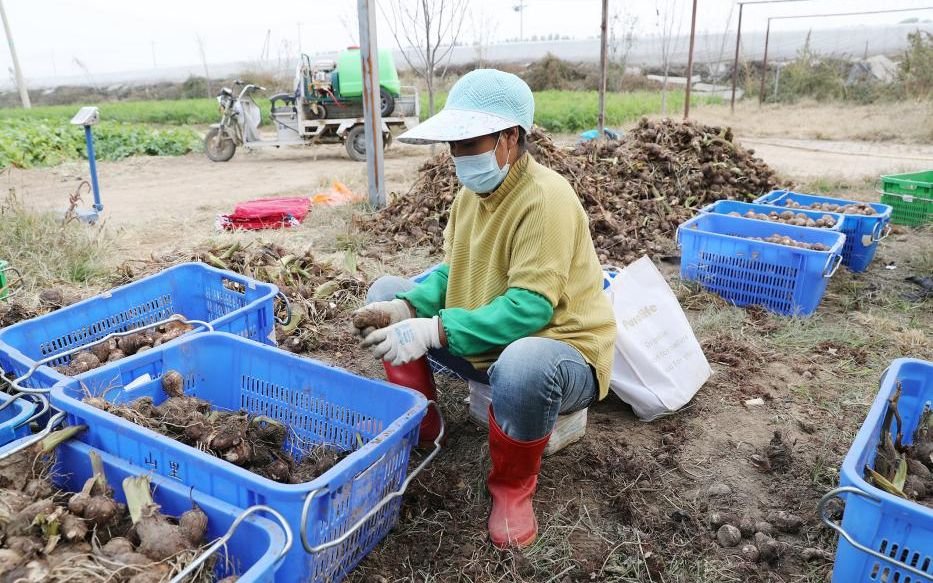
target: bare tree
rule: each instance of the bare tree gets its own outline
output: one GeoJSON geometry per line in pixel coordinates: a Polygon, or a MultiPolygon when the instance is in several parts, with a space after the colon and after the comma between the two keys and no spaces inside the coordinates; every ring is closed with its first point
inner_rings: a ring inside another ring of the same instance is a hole
{"type": "Polygon", "coordinates": [[[679,0],[656,0],[656,5],[657,22],[660,32],[662,65],[663,69],[663,78],[661,92],[661,114],[667,114],[667,90],[671,59],[674,48],[674,39],[679,37],[682,30],[682,15],[679,9],[679,0]]]}
{"type": "Polygon", "coordinates": [[[388,23],[392,34],[408,66],[425,82],[428,93],[428,105],[429,115],[435,114],[435,82],[437,78],[443,79],[446,75],[453,49],[457,45],[464,23],[469,0],[392,0],[378,4],[388,23]],[[386,3],[390,7],[387,14],[385,7],[386,3]]]}
{"type": "Polygon", "coordinates": [[[209,72],[203,40],[198,33],[196,35],[196,39],[200,56],[204,70],[208,98],[213,97],[209,72]]]}
{"type": "Polygon", "coordinates": [[[359,32],[357,8],[355,3],[351,6],[345,6],[338,15],[339,20],[347,37],[352,45],[359,45],[359,32]]]}
{"type": "Polygon", "coordinates": [[[472,10],[470,16],[470,21],[472,32],[472,39],[475,55],[477,65],[481,67],[486,66],[488,55],[488,47],[498,28],[498,22],[485,10],[472,10]]]}
{"type": "Polygon", "coordinates": [[[619,68],[620,74],[620,84],[628,62],[628,58],[635,41],[635,30],[638,24],[638,17],[623,8],[615,10],[610,20],[609,41],[609,61],[619,68]]]}

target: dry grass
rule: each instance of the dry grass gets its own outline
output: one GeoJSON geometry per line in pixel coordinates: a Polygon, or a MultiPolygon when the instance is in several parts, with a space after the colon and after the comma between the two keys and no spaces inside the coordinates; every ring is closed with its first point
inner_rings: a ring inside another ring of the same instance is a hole
{"type": "MultiPolygon", "coordinates": [[[[69,286],[82,287],[95,284],[108,272],[106,264],[111,250],[111,236],[104,226],[87,226],[72,217],[63,219],[53,213],[31,211],[17,196],[12,187],[0,201],[0,258],[5,260],[22,274],[25,296],[43,286],[64,284],[69,286]]],[[[68,206],[68,199],[62,198],[62,208],[68,206]]]]}
{"type": "Polygon", "coordinates": [[[732,126],[738,135],[752,137],[778,137],[829,140],[877,141],[895,141],[905,143],[930,144],[933,140],[933,110],[929,101],[908,101],[863,105],[838,104],[803,101],[796,104],[769,104],[761,107],[752,99],[737,102],[734,114],[730,113],[729,103],[699,106],[691,113],[693,118],[707,124],[732,126]]]}

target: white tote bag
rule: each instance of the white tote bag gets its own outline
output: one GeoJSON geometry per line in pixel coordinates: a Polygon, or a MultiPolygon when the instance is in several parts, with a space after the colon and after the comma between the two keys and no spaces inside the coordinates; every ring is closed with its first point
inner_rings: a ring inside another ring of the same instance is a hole
{"type": "Polygon", "coordinates": [[[677,299],[662,275],[648,257],[642,257],[619,272],[607,290],[614,309],[617,326],[617,334],[610,386],[621,399],[630,405],[641,420],[649,421],[674,412],[690,401],[712,372],[707,360],[677,299]]]}

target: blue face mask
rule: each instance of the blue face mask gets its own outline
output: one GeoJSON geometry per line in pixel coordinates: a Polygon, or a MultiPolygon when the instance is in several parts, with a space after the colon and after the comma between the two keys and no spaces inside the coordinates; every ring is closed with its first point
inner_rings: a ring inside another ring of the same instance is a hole
{"type": "MultiPolygon", "coordinates": [[[[497,189],[505,179],[511,166],[508,162],[500,169],[496,157],[496,152],[499,141],[497,137],[496,146],[490,151],[475,155],[453,157],[457,176],[461,183],[470,190],[479,194],[489,193],[497,189]]],[[[508,150],[507,161],[510,154],[508,150]]]]}

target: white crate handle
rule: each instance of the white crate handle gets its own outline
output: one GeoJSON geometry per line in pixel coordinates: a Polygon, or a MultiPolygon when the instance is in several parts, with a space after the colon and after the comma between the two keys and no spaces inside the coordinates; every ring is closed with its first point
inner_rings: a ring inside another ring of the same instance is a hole
{"type": "MultiPolygon", "coordinates": [[[[25,387],[20,384],[32,376],[39,367],[58,359],[87,349],[87,344],[47,357],[34,363],[25,374],[7,383],[15,390],[24,393],[44,394],[50,392],[52,387],[31,388],[25,387]]],[[[114,332],[93,342],[94,345],[115,338],[131,335],[147,329],[159,326],[175,321],[195,326],[203,326],[210,332],[214,331],[213,326],[208,322],[197,320],[189,320],[174,316],[167,319],[122,332],[114,332]]]]}
{"type": "Polygon", "coordinates": [[[285,518],[277,510],[265,505],[256,505],[247,509],[237,517],[225,533],[215,541],[204,552],[191,562],[184,569],[171,579],[169,583],[180,583],[191,574],[213,554],[227,543],[242,522],[249,516],[257,512],[265,512],[275,517],[285,534],[285,542],[276,559],[276,564],[280,563],[290,549],[293,543],[293,534],[285,518]]]}
{"type": "Polygon", "coordinates": [[[0,405],[0,411],[1,411],[10,406],[18,399],[30,396],[36,398],[41,406],[38,412],[14,426],[15,430],[37,419],[47,412],[51,408],[48,401],[43,395],[31,395],[28,393],[18,393],[10,399],[0,405]]]}
{"type": "Polygon", "coordinates": [[[22,438],[17,442],[13,442],[6,447],[0,448],[0,461],[4,460],[13,455],[28,448],[36,443],[42,441],[45,437],[51,433],[55,426],[61,423],[65,416],[65,412],[59,412],[50,419],[46,427],[41,431],[31,436],[22,438]]]}
{"type": "Polygon", "coordinates": [[[290,301],[286,295],[283,292],[279,291],[275,297],[280,299],[285,309],[285,316],[282,320],[276,316],[274,318],[276,323],[284,326],[291,320],[292,314],[292,309],[290,301]]]}
{"type": "Polygon", "coordinates": [[[399,488],[383,497],[378,503],[363,516],[349,529],[340,536],[328,542],[315,546],[311,546],[307,538],[307,531],[309,512],[313,499],[320,493],[326,489],[326,487],[314,489],[307,494],[302,510],[300,525],[300,538],[307,553],[314,554],[341,544],[363,526],[365,522],[377,513],[392,499],[402,496],[411,482],[441,450],[441,444],[446,432],[446,426],[439,407],[434,401],[428,401],[428,407],[433,407],[437,410],[440,421],[440,431],[434,442],[434,449],[408,476],[399,488]]]}
{"type": "Polygon", "coordinates": [[[823,276],[826,278],[831,278],[835,274],[842,262],[843,258],[841,254],[833,254],[829,259],[823,271],[823,276]],[[826,273],[828,269],[829,273],[826,273]]]}
{"type": "Polygon", "coordinates": [[[878,221],[873,229],[871,239],[872,242],[878,242],[888,237],[892,231],[892,227],[889,222],[883,221],[878,221]]]}
{"type": "Polygon", "coordinates": [[[822,521],[841,536],[851,545],[858,550],[888,563],[901,570],[907,571],[928,581],[933,581],[933,573],[926,573],[893,558],[887,556],[856,541],[849,533],[845,531],[841,524],[834,521],[826,514],[826,507],[830,500],[838,497],[842,499],[839,494],[852,494],[863,497],[874,502],[881,502],[881,499],[858,488],[848,486],[836,488],[824,495],[818,503],[818,513],[822,521]]]}

